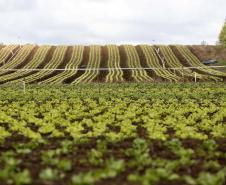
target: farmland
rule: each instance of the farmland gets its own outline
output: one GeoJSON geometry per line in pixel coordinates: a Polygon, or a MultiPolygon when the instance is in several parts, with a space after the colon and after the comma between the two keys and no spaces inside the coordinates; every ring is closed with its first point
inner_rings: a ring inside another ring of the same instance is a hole
{"type": "MultiPolygon", "coordinates": [[[[20,185],[26,184],[39,185],[89,185],[93,184],[102,185],[108,184],[143,185],[187,184],[192,185],[226,185],[226,87],[225,83],[153,83],[147,83],[114,84],[104,83],[65,85],[28,85],[24,95],[22,87],[14,84],[1,86],[0,93],[0,179],[1,185],[15,184],[20,185]]],[[[145,71],[141,70],[131,76],[140,79],[151,80],[145,71]]],[[[107,79],[114,81],[123,73],[111,71],[107,79]]],[[[87,80],[95,78],[95,74],[87,72],[82,74],[80,80],[87,80]],[[82,78],[87,75],[91,78],[82,78]]],[[[64,72],[56,75],[55,81],[70,74],[64,72]]],[[[113,57],[117,58],[117,53],[113,54],[115,47],[109,48],[113,57]]],[[[100,65],[98,61],[91,58],[95,66],[100,65]]],[[[158,71],[162,76],[167,75],[164,70],[158,71]]],[[[77,58],[77,63],[73,64],[75,68],[81,60],[77,58]]],[[[98,49],[94,52],[98,59],[99,54],[98,49]]],[[[34,76],[45,76],[43,72],[34,76]]],[[[81,50],[83,48],[76,48],[75,53],[81,50]]],[[[110,65],[118,66],[117,62],[110,65]]],[[[132,54],[131,58],[138,57],[132,54]]],[[[175,61],[174,65],[180,65],[175,61]]]]}
{"type": "Polygon", "coordinates": [[[42,46],[27,44],[22,46],[18,45],[0,45],[0,185],[226,185],[226,73],[221,70],[209,68],[202,64],[203,58],[198,50],[196,52],[189,46],[174,45],[170,46],[162,45],[157,46],[143,45],[132,46],[128,45],[54,46],[46,45],[42,46]]]}
{"type": "Polygon", "coordinates": [[[53,46],[45,45],[41,46],[28,44],[23,46],[15,45],[1,46],[0,51],[0,85],[5,84],[17,84],[22,81],[28,84],[46,84],[50,85],[59,84],[74,84],[99,82],[104,83],[143,82],[148,82],[152,83],[159,82],[199,82],[216,81],[214,82],[226,81],[226,73],[222,71],[212,68],[207,68],[202,62],[200,58],[189,46],[175,45],[170,46],[164,45],[151,46],[149,45],[139,45],[135,46],[131,45],[107,45],[103,46],[99,45],[84,46],[80,45],[74,46],[53,46]]]}

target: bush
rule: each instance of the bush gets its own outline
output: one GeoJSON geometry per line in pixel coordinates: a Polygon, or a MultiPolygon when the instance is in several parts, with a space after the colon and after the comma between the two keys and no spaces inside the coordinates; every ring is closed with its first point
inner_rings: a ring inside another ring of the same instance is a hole
{"type": "Polygon", "coordinates": [[[219,36],[219,40],[220,44],[226,47],[226,19],[223,27],[219,36]]]}

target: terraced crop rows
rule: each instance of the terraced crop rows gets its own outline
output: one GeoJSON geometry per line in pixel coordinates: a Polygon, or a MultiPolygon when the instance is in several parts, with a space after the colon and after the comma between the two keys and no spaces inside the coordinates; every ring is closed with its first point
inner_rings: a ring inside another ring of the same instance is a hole
{"type": "Polygon", "coordinates": [[[87,66],[85,66],[87,69],[84,74],[83,74],[78,78],[74,81],[73,80],[72,84],[83,83],[88,83],[95,79],[99,73],[99,71],[95,70],[89,70],[92,69],[98,69],[100,65],[101,57],[101,46],[93,45],[94,46],[90,46],[89,60],[87,66]]]}
{"type": "MultiPolygon", "coordinates": [[[[63,61],[64,55],[66,51],[67,47],[65,46],[60,46],[58,47],[57,47],[52,58],[49,62],[49,63],[46,64],[44,68],[47,69],[56,69],[61,62],[63,61]]],[[[26,83],[30,83],[40,81],[40,79],[45,78],[45,76],[49,75],[50,74],[54,72],[52,71],[38,71],[38,72],[24,78],[24,80],[26,83]]]]}
{"type": "Polygon", "coordinates": [[[108,45],[104,47],[106,51],[105,62],[101,59],[105,56],[101,56],[103,47],[97,45],[89,46],[56,46],[58,47],[44,46],[26,45],[21,48],[15,44],[3,47],[0,51],[0,84],[9,83],[17,83],[23,80],[27,83],[58,84],[67,83],[73,83],[71,84],[98,82],[99,78],[102,82],[117,83],[126,82],[127,80],[137,82],[157,82],[161,79],[171,82],[190,81],[194,81],[196,76],[196,81],[226,81],[226,74],[222,72],[211,69],[204,68],[196,69],[189,69],[185,67],[205,67],[193,53],[185,46],[159,46],[139,45],[139,50],[136,46],[126,45],[119,46],[113,45],[108,45]],[[48,71],[31,71],[27,70],[21,71],[7,71],[2,69],[52,69],[48,71]],[[107,66],[108,69],[103,74],[100,70],[101,66],[107,66]],[[67,69],[64,71],[58,71],[54,69],[67,69]],[[163,64],[162,57],[164,57],[165,67],[163,64]],[[75,70],[81,68],[83,69],[81,71],[75,70]],[[167,69],[169,68],[179,68],[177,69],[167,69]],[[146,69],[148,68],[155,68],[153,69],[146,69]]]}
{"type": "MultiPolygon", "coordinates": [[[[184,78],[189,78],[194,76],[192,70],[190,69],[181,69],[184,67],[180,62],[173,52],[170,48],[169,46],[161,46],[163,45],[157,47],[160,49],[160,50],[162,54],[166,60],[168,65],[170,66],[168,67],[175,68],[180,68],[176,70],[175,69],[174,74],[177,73],[179,73],[179,76],[183,77],[182,78],[186,77],[184,78]]],[[[198,75],[197,78],[202,79],[202,75],[198,75]]]]}
{"type": "MultiPolygon", "coordinates": [[[[66,63],[65,69],[77,69],[81,63],[82,62],[82,58],[83,54],[84,46],[74,46],[73,49],[71,58],[67,64],[66,63]]],[[[77,73],[77,71],[72,71],[73,70],[69,71],[64,71],[61,73],[45,80],[40,83],[47,84],[62,84],[65,79],[69,78],[77,73]]]]}
{"type": "Polygon", "coordinates": [[[0,65],[3,65],[6,61],[6,59],[10,57],[10,56],[13,52],[14,51],[17,49],[18,49],[19,46],[17,45],[11,45],[7,46],[1,49],[0,52],[0,65]]]}
{"type": "MultiPolygon", "coordinates": [[[[127,57],[127,61],[129,68],[142,68],[140,64],[139,56],[138,55],[134,46],[126,45],[124,46],[126,53],[127,57]]],[[[131,70],[132,74],[132,78],[137,82],[153,82],[153,79],[147,75],[146,71],[143,69],[134,69],[136,70],[131,70]]]]}
{"type": "MultiPolygon", "coordinates": [[[[21,64],[29,55],[31,53],[35,46],[33,45],[26,45],[20,49],[16,55],[16,57],[11,59],[11,60],[6,62],[2,67],[2,69],[6,69],[8,68],[10,69],[17,68],[17,66],[21,64]]],[[[0,71],[0,75],[2,75],[8,72],[4,71],[0,71]]]]}
{"type": "Polygon", "coordinates": [[[155,71],[157,75],[169,81],[179,81],[179,77],[178,77],[166,69],[164,69],[162,65],[161,65],[159,60],[155,52],[153,47],[146,45],[141,45],[141,49],[142,49],[146,57],[148,65],[151,68],[160,68],[155,70],[155,71]]]}
{"type": "MultiPolygon", "coordinates": [[[[51,46],[43,46],[39,48],[38,49],[34,55],[32,60],[27,63],[28,64],[23,67],[25,69],[34,69],[38,68],[38,67],[44,60],[51,46]]],[[[15,81],[19,81],[17,79],[24,77],[27,77],[25,76],[29,75],[30,71],[14,71],[16,72],[6,75],[0,76],[0,83],[2,83],[6,82],[10,80],[10,84],[11,83],[15,80],[15,81]]]]}
{"type": "Polygon", "coordinates": [[[118,48],[116,45],[109,45],[107,46],[109,58],[108,63],[108,68],[110,68],[110,69],[108,74],[106,78],[106,82],[122,82],[124,81],[123,76],[123,72],[120,68],[120,56],[118,48]],[[112,70],[111,68],[117,68],[117,70],[112,70]]]}
{"type": "MultiPolygon", "coordinates": [[[[179,51],[183,56],[190,64],[191,66],[202,67],[206,67],[205,65],[201,63],[197,57],[193,54],[192,53],[187,47],[183,46],[177,46],[177,48],[179,51]]],[[[219,77],[221,76],[225,77],[226,75],[225,73],[218,71],[206,68],[202,69],[200,69],[200,70],[209,74],[219,76],[219,77]]]]}

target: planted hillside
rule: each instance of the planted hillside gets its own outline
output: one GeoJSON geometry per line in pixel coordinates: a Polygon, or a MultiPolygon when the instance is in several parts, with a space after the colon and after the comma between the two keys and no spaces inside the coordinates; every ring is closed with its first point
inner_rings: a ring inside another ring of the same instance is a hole
{"type": "Polygon", "coordinates": [[[147,82],[151,83],[160,82],[189,82],[226,81],[226,73],[204,65],[200,59],[195,53],[192,47],[176,45],[176,46],[161,46],[139,45],[135,46],[129,45],[123,45],[119,46],[113,45],[99,46],[101,45],[81,46],[40,46],[27,44],[23,46],[11,45],[2,47],[0,51],[0,84],[17,84],[22,81],[28,84],[69,84],[92,83],[113,83],[136,82],[147,82]]]}

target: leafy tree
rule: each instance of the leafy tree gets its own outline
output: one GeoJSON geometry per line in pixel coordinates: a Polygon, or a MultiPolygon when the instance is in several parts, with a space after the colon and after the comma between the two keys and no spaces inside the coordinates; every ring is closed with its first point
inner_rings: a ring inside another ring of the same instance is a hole
{"type": "Polygon", "coordinates": [[[226,19],[223,27],[219,36],[219,40],[220,44],[224,45],[226,48],[226,19]]]}

